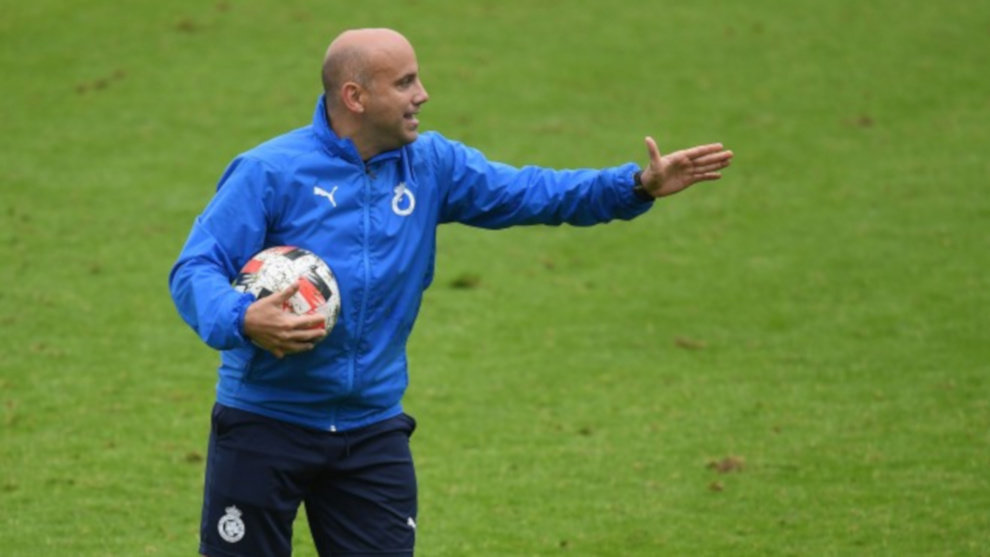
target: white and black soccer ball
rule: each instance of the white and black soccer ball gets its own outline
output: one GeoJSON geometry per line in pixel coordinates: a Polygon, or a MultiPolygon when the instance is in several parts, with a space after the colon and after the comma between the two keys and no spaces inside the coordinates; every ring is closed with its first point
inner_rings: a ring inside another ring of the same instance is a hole
{"type": "Polygon", "coordinates": [[[265,249],[253,256],[242,268],[232,284],[237,291],[253,293],[257,300],[287,288],[298,281],[299,289],[284,305],[283,309],[298,315],[318,314],[324,317],[327,334],[332,330],[338,318],[341,308],[339,287],[334,274],[328,265],[319,257],[308,250],[291,246],[276,246],[265,249]]]}

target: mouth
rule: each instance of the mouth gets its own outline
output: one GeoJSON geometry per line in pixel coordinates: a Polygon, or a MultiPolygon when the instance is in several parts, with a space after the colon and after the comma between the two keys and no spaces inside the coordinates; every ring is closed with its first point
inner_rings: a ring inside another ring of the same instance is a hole
{"type": "Polygon", "coordinates": [[[419,121],[417,117],[420,111],[414,111],[412,112],[408,112],[403,115],[404,119],[414,128],[419,125],[419,121]]]}

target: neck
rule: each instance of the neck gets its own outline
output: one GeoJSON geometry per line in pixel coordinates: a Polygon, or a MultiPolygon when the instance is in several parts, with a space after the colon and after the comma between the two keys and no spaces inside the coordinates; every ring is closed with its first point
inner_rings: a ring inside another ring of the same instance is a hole
{"type": "Polygon", "coordinates": [[[328,108],[327,111],[327,117],[330,127],[337,136],[342,139],[346,138],[351,140],[354,144],[362,161],[367,161],[382,151],[382,149],[376,147],[362,137],[360,124],[349,114],[341,114],[335,113],[328,108]]]}

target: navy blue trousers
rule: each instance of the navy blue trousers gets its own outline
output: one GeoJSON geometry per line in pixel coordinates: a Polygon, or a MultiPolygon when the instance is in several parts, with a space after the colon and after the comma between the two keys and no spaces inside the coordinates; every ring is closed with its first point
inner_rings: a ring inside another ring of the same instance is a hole
{"type": "Polygon", "coordinates": [[[405,414],[359,429],[345,432],[329,432],[308,428],[218,404],[214,406],[207,461],[201,529],[200,553],[212,557],[237,556],[287,556],[291,554],[292,527],[300,504],[304,504],[315,545],[321,556],[412,556],[414,547],[417,506],[417,486],[409,442],[416,420],[405,414]]]}

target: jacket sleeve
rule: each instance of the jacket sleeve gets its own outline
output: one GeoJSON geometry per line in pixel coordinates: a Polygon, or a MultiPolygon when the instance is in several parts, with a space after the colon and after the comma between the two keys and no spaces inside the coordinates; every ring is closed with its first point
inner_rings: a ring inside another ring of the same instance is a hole
{"type": "Polygon", "coordinates": [[[633,175],[640,167],[632,163],[605,169],[556,170],[533,166],[518,168],[506,164],[489,161],[478,150],[436,136],[434,152],[439,178],[447,187],[440,214],[441,222],[458,222],[479,227],[495,229],[516,225],[541,224],[556,225],[564,223],[579,226],[588,226],[616,219],[629,220],[649,210],[654,203],[640,200],[633,191],[633,175]]]}
{"type": "Polygon", "coordinates": [[[266,201],[270,200],[272,175],[258,162],[250,159],[239,158],[234,161],[222,176],[215,195],[202,214],[197,217],[187,240],[169,276],[170,293],[180,315],[210,347],[220,350],[231,349],[249,342],[242,332],[243,319],[246,309],[255,300],[253,295],[235,291],[231,285],[239,270],[263,245],[267,227],[266,201]]]}

